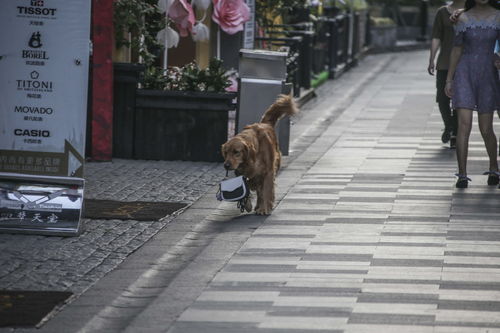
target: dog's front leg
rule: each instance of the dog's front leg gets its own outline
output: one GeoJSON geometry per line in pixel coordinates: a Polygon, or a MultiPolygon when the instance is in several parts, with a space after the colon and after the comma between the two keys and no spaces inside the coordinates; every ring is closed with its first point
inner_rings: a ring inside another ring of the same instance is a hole
{"type": "Polygon", "coordinates": [[[258,184],[257,188],[256,186],[257,201],[256,199],[255,210],[256,214],[261,215],[263,215],[263,211],[262,208],[264,207],[263,202],[263,186],[262,184],[258,184]]]}
{"type": "Polygon", "coordinates": [[[252,210],[252,193],[250,192],[248,197],[245,203],[244,209],[245,207],[246,212],[250,213],[252,210]]]}
{"type": "Polygon", "coordinates": [[[272,173],[265,176],[261,185],[257,191],[257,196],[258,196],[257,200],[256,213],[259,215],[270,215],[272,210],[275,198],[274,187],[274,177],[272,173]]]}

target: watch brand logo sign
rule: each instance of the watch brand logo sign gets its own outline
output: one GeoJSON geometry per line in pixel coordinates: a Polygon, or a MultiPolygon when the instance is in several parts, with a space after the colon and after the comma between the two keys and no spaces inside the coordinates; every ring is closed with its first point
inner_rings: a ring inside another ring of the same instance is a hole
{"type": "Polygon", "coordinates": [[[41,39],[41,35],[40,32],[34,32],[31,37],[28,44],[31,48],[38,48],[42,47],[41,39]]]}
{"type": "Polygon", "coordinates": [[[17,6],[18,14],[20,15],[41,16],[50,17],[54,17],[56,13],[57,9],[55,8],[44,8],[44,1],[42,0],[31,0],[30,2],[30,6],[17,6]]]}
{"type": "Polygon", "coordinates": [[[50,137],[50,131],[46,130],[40,130],[34,129],[30,130],[26,129],[14,129],[14,135],[19,136],[39,137],[43,137],[47,138],[50,137]]]}
{"type": "Polygon", "coordinates": [[[40,74],[36,71],[31,71],[30,76],[31,80],[16,80],[18,90],[30,91],[45,92],[52,92],[53,87],[53,83],[52,81],[48,81],[38,80],[40,74]]]}
{"type": "MultiPolygon", "coordinates": [[[[48,60],[49,58],[46,51],[38,50],[22,50],[22,58],[25,59],[31,59],[48,60]]],[[[41,48],[43,46],[41,33],[38,30],[37,32],[33,32],[29,40],[28,45],[30,48],[35,49],[41,48]]]]}
{"type": "Polygon", "coordinates": [[[27,106],[15,106],[14,108],[14,112],[21,113],[41,114],[45,114],[49,115],[53,113],[53,109],[49,107],[45,107],[27,106]]]}

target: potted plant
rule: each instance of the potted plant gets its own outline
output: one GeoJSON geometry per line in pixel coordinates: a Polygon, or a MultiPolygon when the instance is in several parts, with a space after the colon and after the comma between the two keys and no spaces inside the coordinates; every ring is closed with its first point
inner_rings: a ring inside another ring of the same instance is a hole
{"type": "MultiPolygon", "coordinates": [[[[181,37],[191,36],[196,43],[210,38],[209,29],[204,23],[211,0],[116,0],[115,5],[115,25],[117,49],[125,49],[131,62],[140,62],[140,65],[132,65],[115,64],[115,77],[121,78],[124,83],[119,90],[115,89],[115,107],[114,150],[114,157],[151,159],[220,161],[220,145],[227,140],[228,110],[235,110],[233,100],[237,94],[225,92],[230,83],[229,76],[222,67],[222,62],[215,59],[209,60],[207,68],[201,68],[193,62],[179,67],[168,67],[166,50],[177,45],[181,37]],[[202,18],[198,21],[195,14],[204,11],[202,18]],[[136,89],[140,78],[140,89],[136,89]]],[[[243,0],[213,0],[212,20],[226,33],[231,34],[242,30],[244,22],[249,19],[249,10],[243,0]]],[[[115,87],[120,87],[119,83],[115,81],[115,87]]]]}
{"type": "Polygon", "coordinates": [[[134,141],[134,157],[144,159],[209,161],[214,162],[222,161],[220,147],[228,139],[228,111],[235,109],[234,101],[237,93],[225,91],[231,84],[230,75],[222,68],[222,62],[214,57],[206,69],[201,69],[194,63],[190,63],[182,67],[174,67],[165,71],[156,69],[154,73],[149,73],[144,83],[144,89],[138,89],[136,96],[134,141]]]}

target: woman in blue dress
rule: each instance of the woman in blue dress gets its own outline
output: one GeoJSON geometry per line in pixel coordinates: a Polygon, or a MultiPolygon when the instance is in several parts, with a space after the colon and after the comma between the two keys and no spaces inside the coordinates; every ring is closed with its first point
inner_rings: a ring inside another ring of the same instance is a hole
{"type": "Polygon", "coordinates": [[[496,0],[467,0],[465,4],[465,12],[460,15],[458,22],[455,26],[455,37],[454,46],[451,53],[449,70],[446,82],[446,94],[451,97],[453,107],[458,113],[457,154],[458,170],[456,187],[465,189],[468,185],[467,166],[468,143],[472,125],[473,111],[477,111],[480,131],[489,157],[489,170],[485,174],[489,174],[488,185],[498,185],[499,179],[497,156],[497,141],[493,128],[493,115],[495,110],[500,110],[500,83],[497,71],[495,66],[496,58],[494,51],[495,44],[500,38],[500,11],[496,9],[498,5],[496,0]]]}

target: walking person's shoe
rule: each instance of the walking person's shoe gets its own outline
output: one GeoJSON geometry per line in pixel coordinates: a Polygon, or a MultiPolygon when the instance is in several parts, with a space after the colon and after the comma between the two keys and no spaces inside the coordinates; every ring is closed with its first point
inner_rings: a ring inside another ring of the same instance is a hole
{"type": "Polygon", "coordinates": [[[487,184],[491,186],[492,185],[498,185],[500,181],[500,172],[496,171],[486,171],[488,172],[484,172],[483,175],[488,175],[487,184]]]}
{"type": "Polygon", "coordinates": [[[456,147],[456,136],[452,135],[450,138],[450,149],[455,149],[456,147]]]}
{"type": "Polygon", "coordinates": [[[458,177],[458,179],[456,183],[456,188],[467,188],[468,186],[468,182],[472,180],[471,179],[465,175],[462,175],[457,173],[457,174],[454,175],[458,177]]]}
{"type": "Polygon", "coordinates": [[[450,141],[451,133],[451,131],[449,129],[445,128],[442,134],[441,139],[443,143],[446,143],[450,141]]]}

